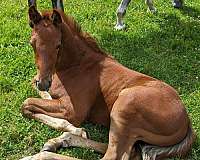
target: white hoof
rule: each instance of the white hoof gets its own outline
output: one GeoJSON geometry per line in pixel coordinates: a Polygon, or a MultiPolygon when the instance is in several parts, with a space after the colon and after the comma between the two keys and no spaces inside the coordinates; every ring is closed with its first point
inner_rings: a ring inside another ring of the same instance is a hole
{"type": "Polygon", "coordinates": [[[148,12],[152,13],[153,14],[157,13],[157,9],[153,7],[154,8],[148,8],[148,12]]]}
{"type": "Polygon", "coordinates": [[[75,130],[71,132],[73,134],[87,139],[88,138],[87,135],[86,131],[82,128],[76,128],[75,130]]]}
{"type": "Polygon", "coordinates": [[[116,24],[114,28],[117,30],[123,30],[125,28],[125,24],[116,24]]]}

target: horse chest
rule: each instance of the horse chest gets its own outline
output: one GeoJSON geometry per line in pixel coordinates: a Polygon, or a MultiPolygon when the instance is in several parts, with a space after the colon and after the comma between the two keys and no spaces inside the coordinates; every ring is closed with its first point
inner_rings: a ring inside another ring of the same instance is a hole
{"type": "Polygon", "coordinates": [[[50,91],[51,96],[56,98],[58,99],[63,98],[67,96],[69,96],[75,108],[79,108],[80,106],[82,107],[83,105],[89,107],[93,105],[95,101],[97,92],[98,85],[96,85],[96,83],[95,79],[85,75],[86,76],[82,76],[79,74],[72,74],[68,72],[68,74],[64,74],[65,76],[58,75],[54,75],[54,77],[50,91]]]}

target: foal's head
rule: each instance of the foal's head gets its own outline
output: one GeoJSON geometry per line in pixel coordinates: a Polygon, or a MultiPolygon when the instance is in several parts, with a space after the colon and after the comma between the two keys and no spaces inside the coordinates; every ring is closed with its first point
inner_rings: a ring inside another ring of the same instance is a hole
{"type": "Polygon", "coordinates": [[[36,85],[39,90],[44,91],[49,89],[51,84],[52,78],[52,74],[54,73],[58,55],[61,44],[61,29],[62,19],[60,14],[59,11],[54,9],[51,13],[44,13],[41,15],[33,5],[29,9],[29,17],[30,25],[32,28],[32,34],[30,42],[34,50],[35,54],[35,62],[37,67],[38,75],[36,81],[36,85]]]}

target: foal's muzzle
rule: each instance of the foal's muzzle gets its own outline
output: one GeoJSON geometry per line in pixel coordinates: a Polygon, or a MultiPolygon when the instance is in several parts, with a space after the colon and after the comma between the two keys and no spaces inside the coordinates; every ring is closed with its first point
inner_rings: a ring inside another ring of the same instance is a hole
{"type": "Polygon", "coordinates": [[[36,80],[35,83],[36,83],[36,87],[41,91],[48,91],[51,86],[52,81],[50,80],[36,80]]]}

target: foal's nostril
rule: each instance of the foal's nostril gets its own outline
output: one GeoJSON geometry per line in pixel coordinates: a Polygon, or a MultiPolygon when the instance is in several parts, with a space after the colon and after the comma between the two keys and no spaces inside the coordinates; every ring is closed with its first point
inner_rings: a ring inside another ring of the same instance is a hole
{"type": "Polygon", "coordinates": [[[48,91],[51,86],[52,81],[45,80],[41,81],[42,80],[36,80],[35,83],[37,88],[41,91],[48,91]]]}
{"type": "Polygon", "coordinates": [[[51,85],[52,81],[51,82],[50,80],[48,85],[50,89],[51,85]]]}
{"type": "Polygon", "coordinates": [[[37,80],[36,79],[35,84],[38,89],[39,80],[37,80]]]}

